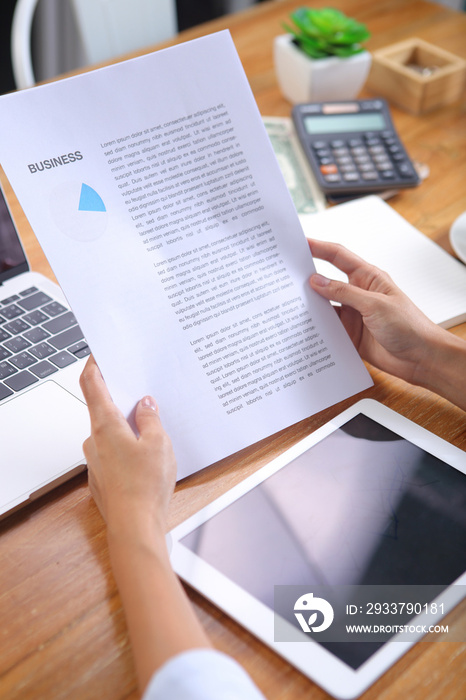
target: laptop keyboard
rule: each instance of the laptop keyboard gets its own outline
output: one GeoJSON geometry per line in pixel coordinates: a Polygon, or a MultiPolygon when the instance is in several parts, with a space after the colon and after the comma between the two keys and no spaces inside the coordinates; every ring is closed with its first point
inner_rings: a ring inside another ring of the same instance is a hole
{"type": "Polygon", "coordinates": [[[30,287],[23,291],[0,301],[0,401],[53,374],[91,353],[73,313],[63,305],[35,287],[30,287]]]}

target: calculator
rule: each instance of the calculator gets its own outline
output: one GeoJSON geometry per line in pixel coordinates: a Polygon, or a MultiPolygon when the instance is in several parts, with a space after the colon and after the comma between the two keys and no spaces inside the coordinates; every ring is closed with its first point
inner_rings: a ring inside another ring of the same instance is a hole
{"type": "Polygon", "coordinates": [[[418,186],[420,179],[394,127],[386,101],[380,98],[363,100],[302,104],[294,106],[292,113],[293,122],[302,147],[320,187],[327,197],[344,195],[348,196],[418,186]]]}

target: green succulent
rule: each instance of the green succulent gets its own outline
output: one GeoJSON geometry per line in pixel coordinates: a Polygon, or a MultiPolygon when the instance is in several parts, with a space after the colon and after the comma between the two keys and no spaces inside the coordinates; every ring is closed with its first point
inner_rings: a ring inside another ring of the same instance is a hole
{"type": "Polygon", "coordinates": [[[293,27],[283,24],[285,30],[294,36],[295,42],[302,51],[312,58],[322,58],[334,55],[342,57],[347,57],[363,51],[362,43],[368,39],[370,34],[366,26],[347,16],[338,10],[331,8],[313,9],[302,7],[290,14],[291,21],[297,26],[293,27]]]}

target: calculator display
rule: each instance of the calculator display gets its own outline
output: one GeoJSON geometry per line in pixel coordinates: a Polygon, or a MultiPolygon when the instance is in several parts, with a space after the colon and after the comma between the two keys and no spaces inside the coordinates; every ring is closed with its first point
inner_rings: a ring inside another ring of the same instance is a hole
{"type": "Polygon", "coordinates": [[[379,113],[361,114],[327,115],[305,116],[303,120],[306,131],[310,134],[341,133],[371,131],[380,131],[387,128],[387,124],[383,114],[379,113]]]}

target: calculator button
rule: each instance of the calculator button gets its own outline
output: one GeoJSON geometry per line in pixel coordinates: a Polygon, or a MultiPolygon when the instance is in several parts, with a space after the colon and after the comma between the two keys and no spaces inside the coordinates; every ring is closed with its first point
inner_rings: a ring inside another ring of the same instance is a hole
{"type": "Polygon", "coordinates": [[[336,174],[332,174],[324,175],[324,180],[329,183],[336,182],[340,182],[341,180],[341,178],[339,174],[335,173],[336,174]]]}
{"type": "Polygon", "coordinates": [[[366,172],[373,171],[374,169],[374,164],[371,162],[366,162],[368,163],[363,163],[359,164],[359,170],[362,172],[366,172]]]}
{"type": "Polygon", "coordinates": [[[375,164],[378,171],[388,171],[393,170],[393,165],[390,161],[386,160],[388,161],[378,162],[375,164]]]}
{"type": "Polygon", "coordinates": [[[402,177],[408,177],[413,176],[414,172],[411,166],[407,163],[402,163],[398,165],[398,169],[402,177]]]}
{"type": "Polygon", "coordinates": [[[393,132],[389,130],[387,130],[382,132],[381,136],[385,139],[393,137],[393,132]]]}
{"type": "Polygon", "coordinates": [[[342,165],[351,164],[353,161],[351,157],[349,156],[340,156],[336,158],[336,162],[340,165],[342,165]]]}
{"type": "Polygon", "coordinates": [[[394,179],[395,177],[395,172],[392,170],[385,170],[381,172],[381,177],[384,179],[394,179]]]}
{"type": "Polygon", "coordinates": [[[336,165],[334,164],[331,164],[327,165],[321,165],[320,170],[323,175],[327,175],[334,174],[338,173],[338,169],[336,165]]]}
{"type": "Polygon", "coordinates": [[[369,153],[373,155],[380,154],[385,154],[386,152],[384,146],[380,145],[373,145],[368,148],[369,153]]]}
{"type": "Polygon", "coordinates": [[[352,148],[359,147],[363,145],[363,143],[362,139],[357,138],[355,139],[353,138],[348,141],[349,146],[352,148]]]}
{"type": "Polygon", "coordinates": [[[316,155],[319,159],[323,158],[327,158],[331,157],[331,152],[327,149],[319,149],[317,150],[316,151],[316,155]]]}
{"type": "Polygon", "coordinates": [[[335,148],[333,151],[333,155],[336,156],[345,156],[349,155],[349,151],[348,148],[344,147],[340,147],[342,148],[335,148]]]}
{"type": "Polygon", "coordinates": [[[345,147],[345,142],[342,140],[334,140],[330,142],[330,144],[332,147],[333,148],[338,148],[345,147]]]}
{"type": "Polygon", "coordinates": [[[398,162],[405,161],[405,157],[403,153],[401,152],[396,152],[398,153],[393,153],[391,156],[393,160],[398,162]]]}
{"type": "Polygon", "coordinates": [[[392,137],[388,137],[390,138],[384,138],[384,143],[387,145],[396,145],[397,143],[396,139],[392,137]]]}
{"type": "Polygon", "coordinates": [[[389,158],[386,153],[381,153],[383,154],[377,154],[373,156],[373,161],[376,163],[389,163],[391,162],[389,158]]]}
{"type": "Polygon", "coordinates": [[[367,138],[366,141],[367,145],[370,146],[375,146],[380,144],[381,142],[382,141],[378,138],[371,137],[373,138],[367,138]]]}
{"type": "Polygon", "coordinates": [[[323,141],[317,141],[312,144],[315,150],[327,148],[328,146],[327,142],[323,141]]]}
{"type": "Polygon", "coordinates": [[[356,155],[358,156],[354,156],[354,161],[358,164],[363,164],[370,163],[371,161],[371,159],[369,155],[356,155]]]}
{"type": "Polygon", "coordinates": [[[372,171],[367,171],[362,173],[362,178],[365,180],[376,180],[378,179],[378,175],[375,171],[371,170],[372,171]]]}
{"type": "Polygon", "coordinates": [[[401,151],[400,146],[396,145],[390,145],[388,150],[393,154],[398,153],[401,151]]]}
{"type": "Polygon", "coordinates": [[[343,179],[348,182],[355,181],[359,180],[359,174],[356,172],[349,172],[343,174],[343,179]]]}
{"type": "Polygon", "coordinates": [[[368,151],[367,150],[364,146],[359,146],[351,148],[351,153],[356,156],[357,155],[367,155],[368,151]]]}
{"type": "Polygon", "coordinates": [[[319,160],[319,164],[322,165],[329,165],[334,163],[334,159],[330,157],[326,158],[320,158],[319,160]]]}
{"type": "Polygon", "coordinates": [[[345,164],[340,166],[340,168],[339,168],[342,173],[346,173],[355,172],[357,171],[356,165],[355,167],[354,163],[349,163],[351,164],[345,164]]]}

